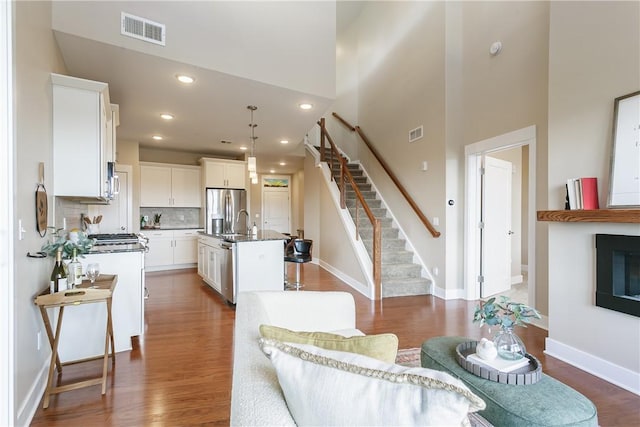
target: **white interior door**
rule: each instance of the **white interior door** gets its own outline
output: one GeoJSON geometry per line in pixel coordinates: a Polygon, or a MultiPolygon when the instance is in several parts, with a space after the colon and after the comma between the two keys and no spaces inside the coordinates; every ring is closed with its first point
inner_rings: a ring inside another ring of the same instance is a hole
{"type": "Polygon", "coordinates": [[[289,178],[275,177],[267,177],[263,179],[263,221],[262,228],[276,231],[282,233],[290,233],[290,195],[289,178]],[[267,186],[270,179],[279,186],[267,186]]]}
{"type": "Polygon", "coordinates": [[[120,181],[120,193],[107,205],[95,205],[90,207],[89,212],[90,217],[101,215],[103,216],[99,229],[100,233],[129,233],[132,229],[132,196],[131,192],[132,186],[132,170],[131,166],[125,165],[116,165],[116,172],[120,181]]]}
{"type": "Polygon", "coordinates": [[[482,254],[482,260],[481,275],[483,279],[481,286],[481,294],[483,298],[509,290],[511,286],[511,210],[512,188],[512,166],[511,162],[484,156],[484,174],[482,182],[482,220],[483,226],[481,234],[482,254]]]}

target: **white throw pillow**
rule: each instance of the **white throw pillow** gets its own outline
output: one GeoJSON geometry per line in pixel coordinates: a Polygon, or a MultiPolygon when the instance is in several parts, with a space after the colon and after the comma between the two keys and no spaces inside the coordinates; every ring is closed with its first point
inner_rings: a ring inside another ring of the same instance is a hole
{"type": "Polygon", "coordinates": [[[289,409],[297,425],[365,426],[434,425],[468,425],[468,413],[486,408],[484,401],[470,391],[462,382],[443,372],[424,368],[411,368],[385,363],[378,360],[357,354],[327,350],[308,345],[283,343],[275,340],[261,339],[260,346],[274,366],[289,409]]]}

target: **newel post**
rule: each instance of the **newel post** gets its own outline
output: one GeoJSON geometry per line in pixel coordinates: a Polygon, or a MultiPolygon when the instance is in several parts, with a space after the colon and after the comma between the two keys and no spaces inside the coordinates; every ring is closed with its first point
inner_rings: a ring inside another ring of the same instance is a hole
{"type": "Polygon", "coordinates": [[[321,135],[320,156],[321,161],[325,161],[325,118],[320,118],[321,135]]]}

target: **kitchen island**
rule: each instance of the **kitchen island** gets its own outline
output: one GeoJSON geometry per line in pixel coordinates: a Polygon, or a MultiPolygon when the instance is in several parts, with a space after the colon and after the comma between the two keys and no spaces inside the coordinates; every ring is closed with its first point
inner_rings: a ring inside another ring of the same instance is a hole
{"type": "Polygon", "coordinates": [[[283,290],[284,284],[284,242],[286,238],[283,234],[270,230],[260,230],[256,235],[238,234],[214,234],[200,233],[198,252],[198,272],[205,282],[221,294],[231,303],[235,303],[236,295],[240,292],[262,290],[283,290]]]}
{"type": "MultiPolygon", "coordinates": [[[[89,253],[78,259],[86,272],[87,264],[99,262],[101,274],[117,274],[119,283],[113,294],[112,312],[115,347],[116,352],[132,350],[131,337],[144,334],[144,260],[145,246],[140,244],[120,244],[116,245],[95,245],[89,253]]],[[[104,351],[104,333],[106,326],[106,309],[104,305],[80,305],[65,313],[64,326],[61,330],[59,353],[62,362],[84,359],[102,355],[104,351]]]]}

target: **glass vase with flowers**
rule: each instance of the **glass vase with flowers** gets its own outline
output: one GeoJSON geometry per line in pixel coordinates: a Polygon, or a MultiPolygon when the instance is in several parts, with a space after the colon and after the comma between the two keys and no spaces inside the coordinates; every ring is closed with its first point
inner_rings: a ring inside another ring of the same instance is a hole
{"type": "Polygon", "coordinates": [[[479,323],[481,327],[485,325],[489,327],[499,327],[497,334],[493,337],[493,341],[497,350],[498,356],[504,359],[511,360],[517,360],[526,356],[526,349],[524,344],[520,338],[513,332],[514,326],[521,326],[525,327],[533,318],[540,319],[541,317],[537,310],[522,303],[511,301],[507,296],[500,296],[500,301],[496,303],[496,298],[492,297],[486,301],[481,301],[474,312],[473,323],[479,323]]]}

